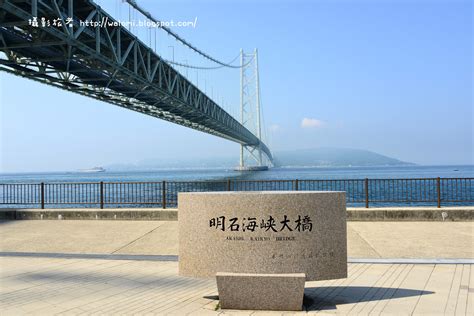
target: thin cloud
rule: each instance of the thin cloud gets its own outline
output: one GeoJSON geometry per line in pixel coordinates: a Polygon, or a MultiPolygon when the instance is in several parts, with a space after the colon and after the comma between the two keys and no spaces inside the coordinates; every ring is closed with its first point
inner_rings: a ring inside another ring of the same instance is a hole
{"type": "Polygon", "coordinates": [[[310,118],[303,118],[303,119],[301,122],[301,127],[304,128],[321,128],[325,126],[326,124],[327,123],[323,121],[318,119],[310,118]]]}
{"type": "Polygon", "coordinates": [[[269,128],[271,132],[276,132],[280,130],[281,129],[280,125],[276,124],[271,124],[269,128]]]}

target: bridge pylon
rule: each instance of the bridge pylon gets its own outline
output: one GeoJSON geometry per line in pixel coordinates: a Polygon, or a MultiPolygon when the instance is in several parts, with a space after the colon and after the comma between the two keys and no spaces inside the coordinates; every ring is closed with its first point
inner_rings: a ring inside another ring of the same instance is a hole
{"type": "Polygon", "coordinates": [[[253,133],[261,142],[257,145],[240,145],[240,163],[236,170],[243,171],[254,171],[267,170],[269,166],[272,166],[272,157],[268,155],[262,150],[263,142],[262,137],[260,84],[259,79],[258,56],[258,50],[256,49],[251,53],[245,53],[241,48],[240,55],[241,66],[240,101],[240,123],[253,133]]]}

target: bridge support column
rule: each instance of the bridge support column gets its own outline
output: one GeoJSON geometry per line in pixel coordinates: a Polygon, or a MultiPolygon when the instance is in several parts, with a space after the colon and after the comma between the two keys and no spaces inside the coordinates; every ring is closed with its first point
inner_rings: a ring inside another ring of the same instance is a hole
{"type": "MultiPolygon", "coordinates": [[[[245,53],[241,49],[241,66],[240,99],[240,116],[241,124],[251,131],[262,142],[261,123],[261,114],[260,91],[259,80],[258,57],[258,52],[256,48],[253,53],[245,53]]],[[[253,145],[240,145],[240,163],[237,170],[268,170],[268,164],[271,164],[270,159],[262,154],[262,150],[261,143],[253,145]]]]}

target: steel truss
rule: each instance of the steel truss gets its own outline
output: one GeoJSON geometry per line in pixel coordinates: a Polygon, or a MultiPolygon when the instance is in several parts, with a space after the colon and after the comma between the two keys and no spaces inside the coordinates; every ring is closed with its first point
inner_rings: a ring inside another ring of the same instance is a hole
{"type": "Polygon", "coordinates": [[[267,146],[254,134],[225,111],[135,36],[125,28],[116,24],[114,19],[92,1],[88,0],[0,0],[0,53],[0,70],[27,78],[162,119],[233,141],[250,148],[259,148],[271,159],[271,153],[267,146]],[[29,22],[33,17],[44,18],[51,21],[57,18],[61,22],[60,26],[33,27],[29,22]],[[95,21],[100,27],[82,24],[79,21],[95,21]],[[67,25],[68,18],[72,18],[72,22],[67,25]]]}

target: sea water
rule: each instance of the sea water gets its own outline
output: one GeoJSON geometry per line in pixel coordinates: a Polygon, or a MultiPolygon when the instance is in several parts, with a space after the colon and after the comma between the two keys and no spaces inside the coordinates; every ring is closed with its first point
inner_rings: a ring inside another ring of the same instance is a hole
{"type": "Polygon", "coordinates": [[[93,173],[71,172],[31,173],[6,173],[0,174],[0,183],[34,183],[43,182],[47,183],[70,182],[145,182],[168,181],[192,181],[215,180],[274,180],[297,179],[301,180],[362,179],[425,178],[474,178],[474,165],[453,165],[451,166],[388,166],[366,167],[317,167],[303,168],[291,167],[271,168],[267,171],[247,172],[240,172],[229,169],[170,169],[135,171],[110,171],[93,173]]]}

